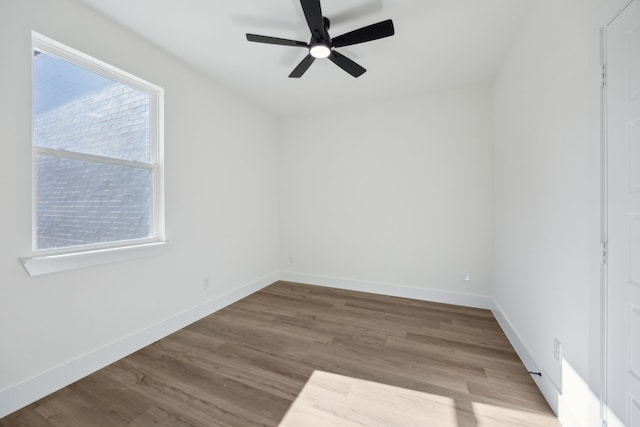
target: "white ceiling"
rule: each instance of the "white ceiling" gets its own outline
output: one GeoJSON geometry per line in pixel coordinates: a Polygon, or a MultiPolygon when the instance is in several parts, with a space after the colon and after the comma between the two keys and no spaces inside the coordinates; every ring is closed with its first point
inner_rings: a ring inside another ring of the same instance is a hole
{"type": "Polygon", "coordinates": [[[531,0],[322,0],[323,14],[331,20],[330,35],[334,37],[357,28],[390,18],[394,21],[395,35],[388,38],[337,49],[367,69],[364,75],[355,79],[327,60],[317,60],[301,79],[289,79],[288,75],[307,52],[304,48],[251,43],[244,38],[247,32],[308,42],[310,36],[299,0],[81,0],[117,22],[210,76],[245,98],[273,113],[282,116],[365,102],[370,100],[491,81],[499,68],[528,11],[531,0]]]}

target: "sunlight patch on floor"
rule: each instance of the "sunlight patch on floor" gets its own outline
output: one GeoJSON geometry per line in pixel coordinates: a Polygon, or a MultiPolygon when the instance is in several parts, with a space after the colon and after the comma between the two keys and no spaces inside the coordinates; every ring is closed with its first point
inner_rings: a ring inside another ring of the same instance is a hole
{"type": "Polygon", "coordinates": [[[449,398],[344,376],[315,370],[280,424],[280,427],[373,426],[399,427],[420,426],[457,426],[454,402],[449,398]]]}
{"type": "Polygon", "coordinates": [[[557,419],[550,414],[536,413],[483,403],[455,400],[447,397],[378,383],[321,371],[315,370],[281,422],[279,427],[320,427],[333,426],[354,427],[373,426],[396,427],[470,427],[559,426],[557,419]]]}

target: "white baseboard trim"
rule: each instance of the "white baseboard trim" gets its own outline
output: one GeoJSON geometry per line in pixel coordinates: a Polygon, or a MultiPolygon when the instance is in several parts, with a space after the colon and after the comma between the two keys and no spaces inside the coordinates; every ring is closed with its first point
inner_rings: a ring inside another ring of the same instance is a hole
{"type": "Polygon", "coordinates": [[[287,271],[280,271],[280,280],[295,282],[313,285],[332,287],[340,289],[357,291],[436,302],[486,309],[491,309],[494,307],[492,298],[485,296],[422,288],[413,287],[396,284],[377,282],[310,274],[287,271]]]}
{"type": "Polygon", "coordinates": [[[561,361],[560,376],[560,383],[556,385],[545,370],[540,368],[527,345],[499,305],[494,301],[493,314],[527,369],[534,372],[541,372],[542,376],[531,375],[536,384],[551,408],[558,418],[563,427],[599,427],[603,424],[600,415],[600,399],[590,388],[587,382],[571,365],[564,357],[561,361]]]}
{"type": "Polygon", "coordinates": [[[113,343],[100,348],[23,382],[0,391],[0,418],[5,416],[82,378],[164,337],[249,295],[277,281],[279,273],[272,273],[237,288],[227,293],[142,330],[113,343]]]}
{"type": "Polygon", "coordinates": [[[554,412],[557,416],[559,407],[559,391],[550,380],[548,375],[540,369],[527,345],[514,328],[509,320],[497,302],[493,301],[493,305],[492,312],[505,334],[528,371],[537,372],[541,372],[543,376],[532,375],[534,381],[554,412]]]}

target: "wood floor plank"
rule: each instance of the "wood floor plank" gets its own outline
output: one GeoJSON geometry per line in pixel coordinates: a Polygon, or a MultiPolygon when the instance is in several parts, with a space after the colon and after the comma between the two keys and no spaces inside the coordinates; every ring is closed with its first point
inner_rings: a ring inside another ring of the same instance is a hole
{"type": "Polygon", "coordinates": [[[51,427],[51,423],[35,411],[35,406],[30,405],[22,410],[0,420],[0,425],[15,427],[51,427]]]}
{"type": "Polygon", "coordinates": [[[455,352],[468,355],[470,358],[474,356],[484,356],[494,358],[500,360],[517,362],[519,359],[513,348],[501,347],[493,347],[488,345],[484,345],[468,342],[472,338],[461,340],[455,337],[441,337],[434,333],[419,333],[407,332],[407,341],[414,341],[432,346],[451,349],[455,352]]]}
{"type": "Polygon", "coordinates": [[[242,383],[253,386],[267,393],[290,400],[296,396],[300,389],[299,380],[295,380],[279,374],[262,366],[261,367],[255,366],[249,372],[246,368],[246,361],[236,357],[228,357],[228,352],[222,351],[210,351],[199,349],[192,349],[186,353],[181,349],[175,350],[159,345],[162,341],[153,345],[158,349],[168,355],[181,354],[181,360],[214,372],[226,375],[230,378],[242,383]]]}
{"type": "Polygon", "coordinates": [[[153,401],[135,390],[110,381],[101,370],[92,375],[87,377],[83,381],[79,381],[67,387],[77,395],[83,396],[87,404],[93,407],[98,407],[105,411],[115,414],[126,424],[138,417],[141,409],[153,407],[153,401]]]}
{"type": "Polygon", "coordinates": [[[237,427],[270,426],[425,426],[457,427],[500,426],[560,426],[491,313],[487,310],[284,282],[277,282],[71,385],[0,420],[0,427],[106,426],[237,427]]]}
{"type": "Polygon", "coordinates": [[[91,425],[97,427],[112,427],[125,426],[128,420],[121,416],[121,412],[116,413],[106,410],[99,405],[92,404],[91,398],[84,394],[80,394],[75,392],[69,388],[66,388],[57,394],[56,398],[51,400],[45,404],[38,407],[35,411],[48,421],[52,426],[70,426],[91,425]]]}

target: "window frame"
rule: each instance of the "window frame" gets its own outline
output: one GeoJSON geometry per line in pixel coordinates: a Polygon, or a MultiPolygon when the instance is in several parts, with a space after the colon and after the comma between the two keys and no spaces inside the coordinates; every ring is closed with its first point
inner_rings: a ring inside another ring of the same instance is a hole
{"type": "Polygon", "coordinates": [[[43,258],[58,259],[75,255],[82,255],[82,259],[92,258],[88,255],[109,254],[108,258],[113,259],[114,249],[146,248],[166,242],[165,232],[164,207],[164,90],[159,87],[133,75],[36,32],[32,32],[31,60],[32,72],[32,110],[31,114],[32,132],[31,142],[32,148],[32,226],[32,258],[21,260],[29,272],[27,265],[43,258]],[[150,163],[120,159],[98,155],[36,146],[34,142],[34,105],[33,101],[34,79],[34,60],[36,51],[58,58],[148,94],[149,98],[149,119],[150,163]],[[36,162],[39,155],[73,160],[143,169],[150,171],[152,176],[151,215],[151,237],[138,239],[122,240],[104,243],[68,246],[50,249],[37,249],[38,183],[36,162]]]}

